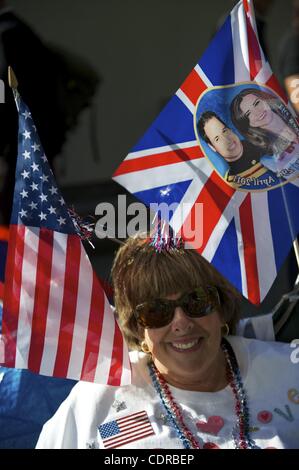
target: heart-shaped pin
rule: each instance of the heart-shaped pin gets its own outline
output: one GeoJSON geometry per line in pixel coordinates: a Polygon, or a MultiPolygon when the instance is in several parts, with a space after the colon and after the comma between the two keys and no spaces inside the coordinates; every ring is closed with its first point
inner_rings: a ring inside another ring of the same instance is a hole
{"type": "Polygon", "coordinates": [[[218,447],[215,443],[211,442],[207,442],[203,445],[203,449],[220,449],[219,446],[218,447]]]}
{"type": "Polygon", "coordinates": [[[266,424],[270,422],[271,422],[273,416],[271,412],[266,410],[262,410],[264,411],[259,412],[257,416],[257,418],[261,423],[266,424]]]}
{"type": "Polygon", "coordinates": [[[197,428],[202,432],[209,434],[217,435],[224,425],[224,421],[222,417],[218,416],[213,416],[209,417],[207,422],[202,421],[198,421],[196,424],[197,428]]]}

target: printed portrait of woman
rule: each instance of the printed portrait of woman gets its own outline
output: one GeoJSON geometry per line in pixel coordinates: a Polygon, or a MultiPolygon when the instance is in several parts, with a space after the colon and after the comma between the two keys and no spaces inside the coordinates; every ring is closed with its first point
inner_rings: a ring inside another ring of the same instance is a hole
{"type": "Polygon", "coordinates": [[[299,170],[299,128],[294,117],[281,100],[267,89],[249,87],[244,89],[234,97],[230,105],[231,115],[231,119],[236,129],[243,135],[245,139],[263,150],[266,156],[261,159],[262,164],[277,174],[277,176],[287,179],[297,177],[299,170]]]}

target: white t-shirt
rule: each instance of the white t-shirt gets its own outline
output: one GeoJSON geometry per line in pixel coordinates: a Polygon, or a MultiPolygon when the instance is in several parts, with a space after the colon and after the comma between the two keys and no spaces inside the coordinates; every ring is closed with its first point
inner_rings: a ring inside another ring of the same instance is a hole
{"type": "MultiPolygon", "coordinates": [[[[175,449],[184,448],[174,429],[168,424],[165,411],[159,397],[152,384],[147,367],[148,357],[142,353],[132,352],[131,356],[133,375],[133,385],[121,387],[104,386],[86,382],[79,382],[73,389],[67,399],[63,402],[53,418],[45,423],[36,448],[104,448],[141,449],[175,449]]],[[[236,355],[247,394],[250,415],[251,436],[259,448],[299,448],[299,364],[294,364],[291,360],[292,350],[288,344],[275,342],[266,342],[238,337],[228,337],[236,355]]],[[[171,387],[170,388],[175,399],[180,405],[186,425],[201,445],[206,447],[235,448],[232,433],[236,420],[234,397],[230,386],[216,393],[192,392],[171,387]]]]}

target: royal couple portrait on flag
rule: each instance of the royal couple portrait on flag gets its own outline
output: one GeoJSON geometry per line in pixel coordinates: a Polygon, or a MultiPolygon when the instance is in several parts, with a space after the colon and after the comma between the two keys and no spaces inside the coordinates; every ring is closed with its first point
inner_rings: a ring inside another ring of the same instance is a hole
{"type": "Polygon", "coordinates": [[[290,358],[290,344],[275,342],[272,322],[267,342],[258,336],[247,338],[238,335],[241,295],[257,306],[264,300],[293,244],[299,258],[297,239],[299,228],[299,120],[274,75],[258,40],[253,7],[250,0],[242,0],[237,3],[201,58],[170,101],[114,173],[113,179],[146,205],[175,204],[165,220],[158,211],[151,234],[137,234],[122,243],[115,257],[112,272],[115,308],[111,307],[83,247],[84,229],[66,204],[56,184],[30,111],[18,92],[15,76],[11,81],[19,116],[19,139],[16,178],[5,275],[2,332],[4,348],[3,366],[30,370],[41,375],[73,379],[79,381],[50,421],[45,423],[36,448],[143,449],[268,449],[299,448],[299,368],[290,358]],[[202,233],[200,247],[186,236],[186,226],[202,233]],[[201,227],[194,226],[198,204],[202,207],[201,227]]]}

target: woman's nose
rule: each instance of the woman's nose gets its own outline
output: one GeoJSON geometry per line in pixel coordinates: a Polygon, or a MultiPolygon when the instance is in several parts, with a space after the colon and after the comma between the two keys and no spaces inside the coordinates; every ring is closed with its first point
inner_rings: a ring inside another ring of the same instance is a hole
{"type": "Polygon", "coordinates": [[[181,307],[176,307],[174,316],[172,321],[171,326],[174,331],[188,331],[193,328],[193,322],[191,318],[187,315],[181,307]]]}

